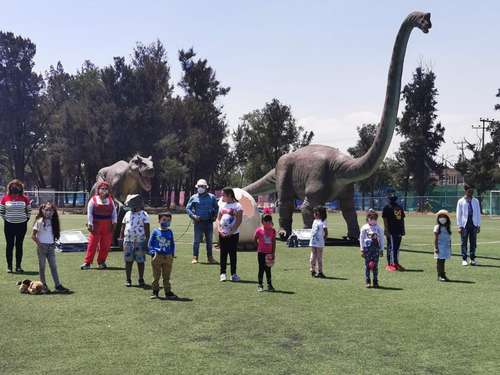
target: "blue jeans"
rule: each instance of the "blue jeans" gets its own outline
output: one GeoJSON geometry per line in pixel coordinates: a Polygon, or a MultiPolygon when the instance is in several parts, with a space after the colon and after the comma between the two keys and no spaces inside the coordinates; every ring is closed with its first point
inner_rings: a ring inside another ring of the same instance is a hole
{"type": "Polygon", "coordinates": [[[205,237],[207,249],[207,257],[212,257],[212,247],[213,225],[213,221],[202,221],[194,224],[194,235],[193,252],[193,256],[199,257],[199,249],[203,234],[205,237]]]}
{"type": "Polygon", "coordinates": [[[477,227],[472,224],[468,222],[466,226],[462,229],[461,238],[461,252],[463,260],[467,260],[467,242],[469,239],[470,245],[470,259],[473,260],[475,259],[477,236],[477,227]]]}

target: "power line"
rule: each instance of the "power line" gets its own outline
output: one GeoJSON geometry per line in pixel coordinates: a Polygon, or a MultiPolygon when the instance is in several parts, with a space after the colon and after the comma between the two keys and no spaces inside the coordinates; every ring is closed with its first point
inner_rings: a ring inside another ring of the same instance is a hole
{"type": "Polygon", "coordinates": [[[469,143],[464,139],[463,141],[455,142],[456,141],[452,142],[456,145],[457,145],[457,150],[461,151],[461,154],[462,158],[465,158],[465,151],[464,153],[465,145],[469,143]]]}
{"type": "Polygon", "coordinates": [[[490,131],[490,125],[494,123],[496,123],[496,121],[491,119],[485,118],[487,119],[480,118],[480,120],[479,120],[482,124],[483,125],[476,126],[472,125],[472,129],[476,129],[477,130],[481,129],[482,131],[482,145],[481,150],[485,149],[484,148],[485,140],[485,133],[486,131],[490,131]]]}

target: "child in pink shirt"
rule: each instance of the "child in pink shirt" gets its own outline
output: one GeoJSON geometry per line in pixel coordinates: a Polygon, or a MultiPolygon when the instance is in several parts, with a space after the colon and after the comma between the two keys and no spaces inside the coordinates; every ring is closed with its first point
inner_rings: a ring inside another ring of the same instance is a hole
{"type": "Polygon", "coordinates": [[[257,254],[259,267],[258,278],[258,291],[261,292],[264,290],[263,285],[263,276],[265,271],[268,285],[268,291],[272,292],[275,290],[272,284],[271,277],[271,268],[274,262],[276,243],[276,232],[273,227],[272,216],[268,214],[264,214],[262,217],[262,225],[258,228],[257,228],[254,236],[254,240],[257,245],[257,254]]]}

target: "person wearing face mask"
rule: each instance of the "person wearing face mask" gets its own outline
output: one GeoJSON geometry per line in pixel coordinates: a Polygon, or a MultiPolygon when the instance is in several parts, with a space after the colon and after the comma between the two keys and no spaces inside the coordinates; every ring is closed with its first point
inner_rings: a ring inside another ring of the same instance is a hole
{"type": "Polygon", "coordinates": [[[444,282],[449,281],[445,272],[445,261],[451,257],[451,223],[448,211],[446,210],[441,210],[436,213],[437,219],[437,223],[434,228],[435,241],[434,242],[434,257],[436,261],[438,280],[444,282]]]}
{"type": "Polygon", "coordinates": [[[276,246],[276,231],[273,226],[272,216],[269,214],[264,214],[261,219],[262,225],[256,229],[254,236],[254,240],[257,246],[257,255],[259,268],[258,275],[258,292],[264,291],[263,286],[263,277],[265,272],[268,286],[268,291],[273,292],[275,290],[272,284],[271,265],[274,263],[276,246]]]}
{"type": "Polygon", "coordinates": [[[208,192],[208,185],[207,181],[203,179],[199,179],[196,185],[197,193],[191,196],[186,206],[186,211],[189,217],[193,220],[194,226],[194,234],[193,251],[192,264],[197,264],[199,256],[199,249],[202,238],[204,235],[206,240],[207,260],[209,264],[217,264],[212,254],[213,223],[216,219],[219,207],[215,196],[208,192]]]}
{"type": "Polygon", "coordinates": [[[160,277],[163,277],[163,281],[165,296],[165,298],[173,300],[178,297],[171,290],[170,278],[172,270],[173,259],[175,254],[175,245],[173,232],[170,228],[172,217],[170,212],[159,213],[158,217],[160,228],[154,229],[149,239],[148,245],[149,253],[153,258],[151,263],[152,265],[153,278],[152,287],[152,294],[151,298],[159,298],[159,283],[160,277]]]}
{"type": "Polygon", "coordinates": [[[70,291],[62,285],[59,279],[56,262],[55,249],[55,241],[59,239],[60,235],[60,224],[57,209],[54,204],[48,202],[40,206],[39,211],[34,223],[32,235],[32,240],[37,244],[37,252],[39,263],[39,276],[43,286],[42,293],[49,293],[50,291],[46,285],[45,270],[46,261],[48,261],[51,273],[55,286],[55,290],[58,292],[65,293],[70,291]]]}
{"type": "Polygon", "coordinates": [[[379,257],[383,256],[384,240],[384,231],[377,223],[378,216],[377,212],[372,209],[370,209],[367,214],[366,220],[367,222],[361,229],[359,239],[361,254],[365,261],[365,284],[367,288],[372,287],[371,282],[370,273],[373,273],[373,288],[379,288],[378,275],[378,267],[379,257]]]}
{"type": "Polygon", "coordinates": [[[31,201],[24,193],[24,185],[20,180],[14,179],[7,186],[6,190],[7,194],[0,200],[0,215],[4,221],[4,231],[6,242],[6,250],[7,270],[8,274],[13,272],[13,249],[16,248],[16,265],[15,270],[18,274],[24,272],[21,265],[23,256],[23,243],[27,230],[27,224],[31,215],[31,201]]]}
{"type": "Polygon", "coordinates": [[[115,226],[117,222],[117,211],[110,192],[110,188],[108,182],[102,181],[97,185],[97,194],[90,199],[87,208],[87,225],[89,233],[89,240],[85,257],[84,262],[80,267],[83,270],[89,270],[98,248],[98,254],[97,261],[99,269],[107,269],[106,261],[112,242],[112,237],[115,226]]]}
{"type": "Polygon", "coordinates": [[[388,189],[388,198],[389,202],[383,209],[382,215],[384,222],[385,235],[387,240],[387,263],[386,270],[391,272],[398,271],[405,271],[404,267],[399,264],[399,252],[402,238],[405,234],[405,213],[403,208],[398,203],[398,199],[393,189],[388,189]]]}
{"type": "Polygon", "coordinates": [[[470,258],[470,265],[474,266],[477,265],[476,257],[477,235],[480,231],[481,215],[479,200],[473,196],[474,188],[468,184],[464,184],[465,195],[457,201],[456,216],[458,231],[461,237],[461,245],[462,265],[467,267],[468,248],[468,240],[470,243],[470,250],[469,254],[470,258]]]}

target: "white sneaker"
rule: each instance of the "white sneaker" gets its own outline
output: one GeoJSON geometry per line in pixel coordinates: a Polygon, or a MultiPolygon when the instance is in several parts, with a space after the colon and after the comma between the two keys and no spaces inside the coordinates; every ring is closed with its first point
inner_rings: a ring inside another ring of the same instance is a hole
{"type": "Polygon", "coordinates": [[[231,277],[231,281],[236,282],[240,281],[240,277],[236,274],[233,274],[231,277]]]}
{"type": "Polygon", "coordinates": [[[221,274],[220,276],[220,280],[221,282],[225,282],[227,279],[227,278],[226,274],[221,274]]]}
{"type": "Polygon", "coordinates": [[[465,260],[462,260],[462,266],[467,266],[468,264],[469,263],[465,260]]]}
{"type": "Polygon", "coordinates": [[[475,260],[471,260],[470,263],[470,265],[475,266],[477,265],[477,261],[475,260]]]}

